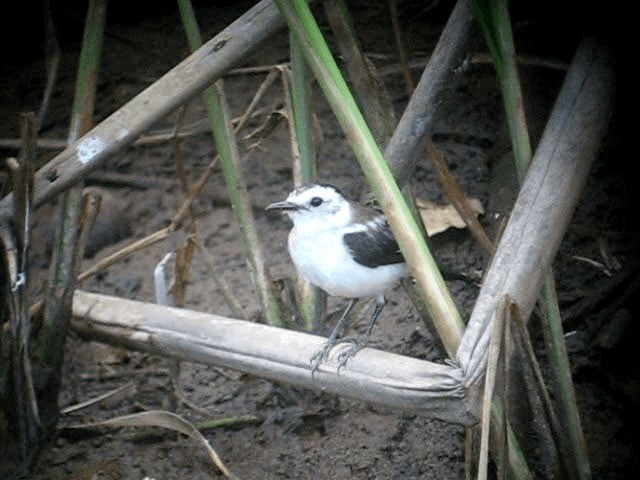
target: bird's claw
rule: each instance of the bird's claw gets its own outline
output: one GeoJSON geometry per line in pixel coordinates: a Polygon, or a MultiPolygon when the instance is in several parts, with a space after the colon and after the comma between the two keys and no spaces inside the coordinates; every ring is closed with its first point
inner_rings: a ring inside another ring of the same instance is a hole
{"type": "Polygon", "coordinates": [[[310,359],[310,363],[312,367],[311,376],[312,374],[312,378],[322,362],[326,357],[332,348],[340,342],[338,341],[327,341],[317,349],[310,359]]]}
{"type": "Polygon", "coordinates": [[[362,349],[367,345],[367,339],[362,337],[351,338],[347,337],[339,340],[325,342],[311,357],[310,362],[312,369],[312,378],[322,362],[328,355],[332,348],[341,343],[349,343],[352,345],[337,356],[338,364],[338,371],[343,367],[345,367],[348,361],[352,358],[362,349]]]}
{"type": "Polygon", "coordinates": [[[367,343],[365,339],[360,337],[356,338],[346,338],[341,341],[348,343],[351,343],[351,346],[347,349],[339,354],[337,358],[339,365],[338,370],[346,365],[349,360],[354,357],[359,351],[365,347],[367,343]]]}

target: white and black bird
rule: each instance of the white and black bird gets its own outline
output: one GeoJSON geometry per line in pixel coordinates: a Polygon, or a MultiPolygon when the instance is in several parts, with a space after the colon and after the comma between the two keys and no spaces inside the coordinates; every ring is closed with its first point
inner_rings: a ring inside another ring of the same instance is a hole
{"type": "Polygon", "coordinates": [[[341,367],[364,346],[385,303],[385,293],[400,281],[408,272],[406,264],[382,211],[349,200],[334,186],[327,184],[309,184],[297,188],[283,201],[270,204],[266,209],[283,211],[294,223],[288,238],[289,253],[299,273],[311,283],[333,296],[349,298],[349,303],[327,341],[311,358],[312,372],[315,372],[327,353],[337,344],[344,342],[352,342],[352,347],[338,357],[341,367]],[[364,297],[376,297],[376,304],[365,333],[358,338],[338,340],[338,334],[344,326],[348,315],[358,299],[364,297]]]}

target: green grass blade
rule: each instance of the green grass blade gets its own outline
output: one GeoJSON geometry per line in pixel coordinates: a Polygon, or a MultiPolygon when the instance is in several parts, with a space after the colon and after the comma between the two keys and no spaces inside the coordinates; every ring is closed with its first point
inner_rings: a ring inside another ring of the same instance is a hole
{"type": "MultiPolygon", "coordinates": [[[[279,302],[271,287],[272,283],[267,269],[258,235],[256,229],[245,183],[241,172],[239,156],[233,128],[224,95],[223,80],[218,80],[214,86],[207,89],[203,92],[203,100],[209,116],[216,145],[221,161],[221,168],[235,216],[241,227],[241,232],[251,274],[255,285],[268,323],[275,326],[282,326],[283,322],[279,302]]],[[[202,45],[202,40],[190,0],[178,0],[178,5],[190,48],[194,51],[202,45]]]]}
{"type": "Polygon", "coordinates": [[[338,68],[306,3],[296,0],[294,9],[286,0],[275,0],[290,29],[302,46],[307,60],[315,76],[357,157],[368,181],[393,230],[418,286],[427,303],[427,307],[449,355],[454,355],[461,336],[463,325],[461,317],[416,223],[394,179],[392,174],[338,68]]]}
{"type": "MultiPolygon", "coordinates": [[[[502,93],[518,178],[521,184],[532,159],[532,149],[526,121],[522,92],[519,79],[513,35],[508,8],[508,0],[474,0],[472,4],[474,15],[480,24],[492,56],[502,93]]],[[[563,456],[571,455],[574,463],[568,467],[577,478],[591,478],[590,469],[584,436],[581,428],[569,362],[563,335],[560,312],[557,302],[553,272],[549,272],[544,284],[539,302],[543,308],[542,321],[549,359],[554,375],[554,384],[557,391],[556,407],[559,411],[558,417],[562,425],[562,430],[568,434],[559,437],[563,456]]]]}

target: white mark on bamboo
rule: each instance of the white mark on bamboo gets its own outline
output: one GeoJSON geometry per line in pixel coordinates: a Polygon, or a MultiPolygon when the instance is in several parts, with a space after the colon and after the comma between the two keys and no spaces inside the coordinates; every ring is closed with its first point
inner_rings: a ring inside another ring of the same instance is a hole
{"type": "Polygon", "coordinates": [[[117,135],[117,140],[120,141],[127,138],[130,134],[129,130],[125,129],[120,129],[117,135]]]}
{"type": "Polygon", "coordinates": [[[100,137],[96,136],[89,136],[78,143],[76,148],[78,159],[81,163],[86,164],[93,160],[96,156],[102,152],[105,146],[104,141],[100,137]]]}

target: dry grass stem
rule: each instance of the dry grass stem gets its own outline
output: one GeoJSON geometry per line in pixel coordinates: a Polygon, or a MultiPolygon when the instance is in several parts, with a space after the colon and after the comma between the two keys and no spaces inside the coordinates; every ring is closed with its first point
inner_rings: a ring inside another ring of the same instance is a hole
{"type": "Polygon", "coordinates": [[[200,242],[193,238],[193,241],[202,254],[208,269],[209,275],[223,296],[233,315],[236,318],[242,319],[247,317],[242,307],[233,294],[231,289],[223,278],[218,273],[218,269],[215,265],[215,263],[211,255],[208,251],[200,242]]]}
{"type": "Polygon", "coordinates": [[[111,403],[118,401],[123,398],[132,397],[136,392],[136,385],[132,380],[124,385],[91,399],[65,407],[59,412],[63,415],[74,413],[87,408],[108,402],[111,403]]]}
{"type": "Polygon", "coordinates": [[[476,213],[469,204],[467,197],[455,178],[451,173],[441,153],[430,138],[426,143],[426,149],[428,157],[432,160],[438,174],[443,190],[469,228],[471,232],[487,255],[490,256],[494,253],[494,246],[477,218],[476,213]]]}
{"type": "Polygon", "coordinates": [[[481,441],[478,471],[478,480],[487,480],[488,470],[489,446],[489,435],[492,416],[492,408],[494,389],[497,376],[497,371],[504,348],[504,334],[507,299],[503,297],[498,303],[492,319],[493,322],[487,364],[482,407],[481,434],[481,441]]]}
{"type": "Polygon", "coordinates": [[[211,461],[227,478],[234,479],[236,478],[223,463],[216,451],[212,448],[207,440],[192,423],[177,415],[171,412],[165,411],[153,410],[118,417],[103,421],[87,423],[65,428],[69,430],[76,429],[93,429],[103,427],[119,428],[126,427],[159,427],[172,430],[186,435],[194,440],[205,449],[211,461]]]}

